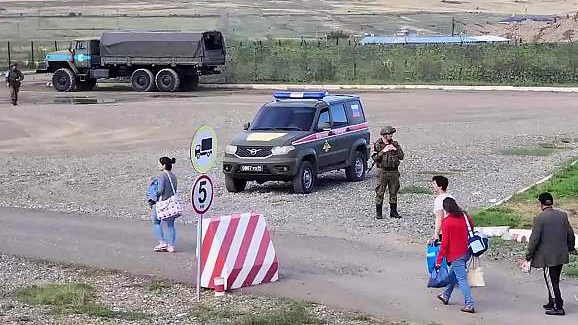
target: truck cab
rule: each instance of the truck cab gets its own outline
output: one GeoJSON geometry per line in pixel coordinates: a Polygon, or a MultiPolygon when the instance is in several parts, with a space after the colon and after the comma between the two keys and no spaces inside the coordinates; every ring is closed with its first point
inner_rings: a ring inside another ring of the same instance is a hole
{"type": "Polygon", "coordinates": [[[77,69],[87,71],[94,65],[100,65],[100,39],[80,39],[73,42],[69,48],[72,53],[74,53],[74,62],[77,69]]]}

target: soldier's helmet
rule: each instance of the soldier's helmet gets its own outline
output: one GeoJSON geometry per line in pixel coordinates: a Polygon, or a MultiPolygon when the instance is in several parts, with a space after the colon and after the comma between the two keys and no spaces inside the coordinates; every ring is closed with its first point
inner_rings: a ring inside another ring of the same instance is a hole
{"type": "Polygon", "coordinates": [[[17,62],[12,62],[10,65],[10,67],[17,67],[18,66],[17,62]]]}
{"type": "Polygon", "coordinates": [[[396,132],[396,129],[393,127],[388,125],[380,130],[380,133],[381,135],[392,134],[396,132]]]}

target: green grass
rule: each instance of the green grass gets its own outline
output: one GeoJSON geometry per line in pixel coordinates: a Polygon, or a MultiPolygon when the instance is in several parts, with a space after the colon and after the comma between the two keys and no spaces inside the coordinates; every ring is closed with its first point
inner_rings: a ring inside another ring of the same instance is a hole
{"type": "Polygon", "coordinates": [[[543,192],[550,192],[554,197],[555,202],[561,198],[566,198],[578,200],[578,164],[573,165],[567,165],[555,173],[551,179],[543,183],[533,187],[526,192],[513,197],[515,201],[527,201],[533,203],[535,203],[538,196],[543,192]]]}
{"type": "Polygon", "coordinates": [[[408,186],[404,186],[399,192],[399,194],[432,194],[432,190],[429,188],[421,186],[414,185],[410,185],[408,186]]]}
{"type": "Polygon", "coordinates": [[[564,274],[571,277],[578,278],[578,256],[574,255],[571,255],[570,259],[570,263],[564,267],[564,274]]]}
{"type": "Polygon", "coordinates": [[[263,312],[259,312],[251,313],[234,311],[227,307],[215,308],[203,304],[199,304],[189,311],[189,316],[202,323],[206,323],[217,322],[215,323],[231,322],[237,325],[288,325],[299,324],[308,325],[323,324],[322,321],[310,315],[308,311],[305,303],[293,302],[279,304],[276,309],[263,312]]]}
{"type": "Polygon", "coordinates": [[[578,164],[573,165],[569,164],[555,172],[551,179],[541,184],[537,185],[522,193],[514,195],[512,199],[505,203],[501,206],[478,210],[473,212],[474,222],[476,226],[508,226],[516,228],[530,229],[532,226],[533,219],[539,212],[539,204],[537,200],[540,193],[547,192],[553,193],[555,205],[563,210],[570,211],[570,215],[576,211],[578,207],[578,164]]]}
{"type": "Polygon", "coordinates": [[[140,320],[149,317],[146,314],[137,312],[126,312],[114,311],[108,307],[94,302],[95,296],[95,291],[93,287],[83,284],[73,283],[75,284],[53,284],[38,286],[34,285],[17,291],[16,294],[18,300],[26,304],[48,306],[53,313],[66,315],[75,314],[83,314],[94,317],[130,320],[140,320]]]}
{"type": "Polygon", "coordinates": [[[552,154],[555,150],[551,148],[546,148],[542,146],[531,146],[527,147],[517,147],[504,150],[500,151],[503,155],[516,156],[548,156],[552,154]]]}
{"type": "Polygon", "coordinates": [[[166,290],[170,288],[170,285],[167,284],[160,281],[155,280],[151,282],[148,287],[149,291],[155,293],[159,294],[166,290]]]}
{"type": "Polygon", "coordinates": [[[241,325],[274,325],[315,324],[323,324],[322,321],[310,315],[303,303],[292,302],[288,305],[273,311],[259,315],[249,315],[242,318],[238,324],[241,325]]]}
{"type": "Polygon", "coordinates": [[[514,211],[508,208],[502,207],[493,207],[491,208],[475,211],[472,214],[473,221],[476,227],[504,226],[509,226],[514,228],[523,227],[527,227],[527,223],[521,215],[514,211]]]}
{"type": "Polygon", "coordinates": [[[194,306],[189,312],[189,317],[192,317],[201,322],[206,323],[213,321],[233,320],[245,314],[241,313],[236,313],[231,310],[227,307],[217,308],[219,309],[213,308],[202,303],[201,303],[194,306]]]}
{"type": "Polygon", "coordinates": [[[365,314],[359,313],[355,313],[350,319],[353,321],[369,322],[373,322],[375,320],[372,316],[365,314]]]}

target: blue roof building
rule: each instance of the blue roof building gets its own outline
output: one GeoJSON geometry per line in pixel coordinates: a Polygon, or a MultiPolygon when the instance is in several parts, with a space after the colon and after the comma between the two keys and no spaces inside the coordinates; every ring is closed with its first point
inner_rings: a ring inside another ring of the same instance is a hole
{"type": "Polygon", "coordinates": [[[497,36],[488,35],[476,36],[415,36],[412,35],[408,36],[378,37],[372,36],[363,38],[360,43],[363,45],[379,44],[383,45],[400,44],[412,45],[413,44],[452,44],[475,43],[502,43],[509,42],[509,39],[497,36]]]}

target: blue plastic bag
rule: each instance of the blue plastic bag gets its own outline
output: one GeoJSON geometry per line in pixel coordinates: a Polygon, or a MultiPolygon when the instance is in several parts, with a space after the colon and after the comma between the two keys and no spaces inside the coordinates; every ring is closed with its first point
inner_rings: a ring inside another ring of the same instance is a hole
{"type": "MultiPolygon", "coordinates": [[[[439,253],[441,248],[439,244],[432,243],[432,244],[427,245],[426,250],[426,256],[427,270],[428,274],[430,274],[434,267],[439,253]]],[[[441,267],[446,269],[446,271],[448,267],[447,262],[445,256],[442,260],[442,263],[441,267]]]]}
{"type": "Polygon", "coordinates": [[[152,179],[151,180],[148,187],[147,188],[147,201],[148,201],[150,205],[155,204],[157,200],[157,196],[158,182],[156,177],[152,179]]]}
{"type": "Polygon", "coordinates": [[[445,287],[450,284],[451,280],[450,278],[449,269],[447,268],[442,267],[439,269],[435,269],[435,268],[431,271],[430,276],[427,287],[430,288],[441,288],[445,287]]]}

